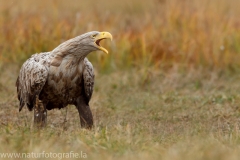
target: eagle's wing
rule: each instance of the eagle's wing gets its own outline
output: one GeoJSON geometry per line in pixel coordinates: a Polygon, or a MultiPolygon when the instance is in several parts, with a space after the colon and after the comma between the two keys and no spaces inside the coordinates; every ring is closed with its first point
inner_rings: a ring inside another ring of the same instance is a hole
{"type": "Polygon", "coordinates": [[[35,99],[40,93],[47,79],[50,65],[48,54],[48,51],[47,53],[35,54],[30,57],[22,66],[18,77],[16,83],[18,98],[20,102],[19,112],[20,111],[26,103],[28,108],[31,111],[35,103],[35,99]]]}
{"type": "Polygon", "coordinates": [[[92,65],[90,61],[89,62],[87,58],[85,58],[84,61],[83,77],[84,81],[84,86],[85,96],[88,104],[90,100],[93,92],[94,82],[94,70],[92,65]]]}

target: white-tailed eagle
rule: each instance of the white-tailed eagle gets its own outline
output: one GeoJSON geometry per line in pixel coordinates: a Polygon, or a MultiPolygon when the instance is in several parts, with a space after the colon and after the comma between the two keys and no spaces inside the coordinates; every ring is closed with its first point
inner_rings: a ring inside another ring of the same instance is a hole
{"type": "Polygon", "coordinates": [[[102,39],[112,39],[112,35],[108,32],[103,32],[93,31],[80,35],[61,44],[52,51],[32,55],[22,66],[16,82],[17,92],[20,103],[19,111],[21,111],[25,104],[30,111],[34,110],[34,124],[38,126],[45,126],[47,118],[47,111],[56,108],[60,109],[65,107],[69,104],[74,104],[77,108],[79,113],[81,126],[85,128],[91,128],[93,125],[93,117],[89,105],[93,90],[94,82],[94,72],[93,67],[86,57],[90,52],[100,50],[108,54],[108,51],[99,44],[102,39]]]}

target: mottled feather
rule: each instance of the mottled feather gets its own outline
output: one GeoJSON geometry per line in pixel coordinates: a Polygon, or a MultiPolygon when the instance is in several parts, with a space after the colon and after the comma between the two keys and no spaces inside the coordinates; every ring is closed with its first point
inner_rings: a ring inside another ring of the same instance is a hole
{"type": "Polygon", "coordinates": [[[20,102],[20,106],[19,111],[21,111],[21,110],[26,103],[27,105],[29,110],[32,110],[35,101],[34,100],[37,94],[38,95],[39,95],[47,79],[50,65],[49,56],[49,52],[45,53],[32,55],[23,65],[20,71],[20,73],[17,79],[16,85],[17,87],[18,98],[20,102]]]}
{"type": "Polygon", "coordinates": [[[93,92],[94,82],[94,72],[92,64],[86,59],[84,62],[84,67],[83,74],[84,84],[85,94],[87,103],[89,103],[90,100],[93,92]]]}

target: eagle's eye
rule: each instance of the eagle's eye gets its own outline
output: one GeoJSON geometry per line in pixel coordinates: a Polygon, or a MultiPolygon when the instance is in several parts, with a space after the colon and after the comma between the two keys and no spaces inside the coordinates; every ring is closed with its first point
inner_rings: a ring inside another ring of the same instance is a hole
{"type": "Polygon", "coordinates": [[[90,36],[93,38],[94,38],[98,35],[96,34],[90,36]]]}

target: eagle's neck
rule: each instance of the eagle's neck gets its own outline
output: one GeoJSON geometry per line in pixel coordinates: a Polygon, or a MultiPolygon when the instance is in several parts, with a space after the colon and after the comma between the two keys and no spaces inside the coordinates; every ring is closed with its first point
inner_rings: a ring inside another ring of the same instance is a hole
{"type": "Polygon", "coordinates": [[[85,45],[82,41],[83,37],[79,36],[65,42],[61,44],[51,52],[53,58],[50,65],[58,67],[62,62],[63,60],[65,61],[80,62],[94,49],[90,46],[85,45]]]}

